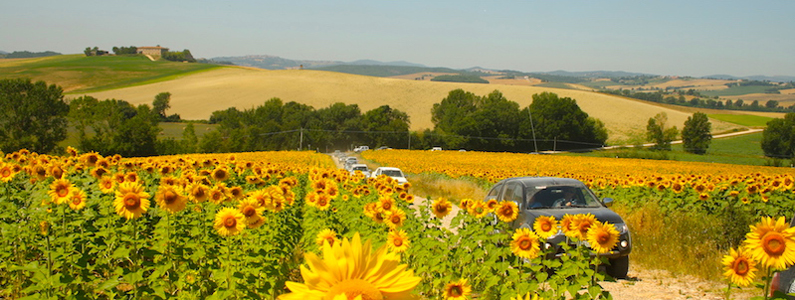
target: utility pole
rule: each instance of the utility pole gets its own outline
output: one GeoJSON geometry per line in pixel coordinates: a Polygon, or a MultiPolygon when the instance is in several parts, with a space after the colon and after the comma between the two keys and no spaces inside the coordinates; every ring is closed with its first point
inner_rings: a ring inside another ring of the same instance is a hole
{"type": "Polygon", "coordinates": [[[299,133],[299,151],[303,150],[302,149],[303,132],[303,128],[301,127],[299,131],[300,135],[299,133]]]}
{"type": "Polygon", "coordinates": [[[531,128],[533,140],[535,151],[535,153],[538,153],[538,149],[536,140],[534,128],[532,116],[529,106],[528,108],[528,112],[531,124],[531,128]]]}
{"type": "Polygon", "coordinates": [[[406,149],[410,150],[411,148],[411,132],[409,129],[408,134],[408,148],[406,149]]]}

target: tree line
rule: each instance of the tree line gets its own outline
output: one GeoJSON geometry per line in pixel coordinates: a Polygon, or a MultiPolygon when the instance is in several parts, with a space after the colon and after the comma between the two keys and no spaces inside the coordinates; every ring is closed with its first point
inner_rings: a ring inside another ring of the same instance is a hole
{"type": "MultiPolygon", "coordinates": [[[[143,156],[196,153],[308,149],[327,151],[349,149],[358,145],[377,147],[420,149],[433,148],[525,152],[548,150],[569,150],[596,148],[603,145],[609,136],[604,124],[581,110],[574,99],[547,92],[533,95],[533,103],[523,109],[496,90],[482,97],[460,89],[453,90],[431,109],[433,129],[410,131],[410,120],[406,113],[386,105],[364,112],[355,104],[334,103],[319,109],[300,103],[273,98],[254,108],[242,110],[233,107],[213,112],[207,123],[217,124],[216,128],[199,138],[192,123],[187,123],[181,139],[172,138],[158,139],[161,129],[158,123],[166,121],[181,121],[178,115],[165,113],[170,107],[171,94],[166,92],[155,95],[152,104],[133,105],[123,100],[113,99],[100,100],[87,95],[65,102],[61,87],[27,79],[2,79],[0,83],[0,151],[12,152],[23,148],[40,153],[64,152],[57,144],[66,139],[68,126],[73,126],[78,148],[84,152],[95,151],[103,155],[143,156]]],[[[791,158],[795,153],[795,114],[790,112],[785,118],[771,120],[763,135],[762,147],[767,156],[791,158]]],[[[687,151],[705,154],[711,140],[711,126],[705,113],[696,113],[685,122],[681,135],[687,151]]],[[[646,138],[655,143],[654,149],[669,150],[671,141],[680,134],[676,127],[668,127],[665,113],[649,119],[646,138]]]]}
{"type": "Polygon", "coordinates": [[[748,104],[741,99],[734,101],[730,100],[722,101],[706,97],[695,91],[691,90],[674,93],[664,92],[660,90],[651,93],[647,92],[638,92],[625,89],[620,90],[603,90],[599,92],[615,95],[623,96],[646,101],[684,106],[702,108],[734,110],[760,111],[773,112],[788,112],[795,111],[795,104],[788,107],[781,107],[778,101],[774,100],[769,100],[762,105],[757,99],[748,104]],[[690,95],[695,96],[688,100],[684,95],[690,95]]]}

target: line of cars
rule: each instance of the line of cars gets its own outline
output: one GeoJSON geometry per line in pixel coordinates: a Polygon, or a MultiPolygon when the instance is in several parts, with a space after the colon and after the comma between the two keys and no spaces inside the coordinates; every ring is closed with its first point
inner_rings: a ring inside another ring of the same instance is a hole
{"type": "Polygon", "coordinates": [[[351,156],[347,156],[343,153],[339,151],[335,151],[334,155],[338,158],[339,162],[343,165],[344,169],[353,174],[360,172],[367,177],[372,177],[374,178],[383,175],[388,176],[395,180],[399,183],[402,184],[407,182],[405,175],[399,168],[391,167],[379,167],[371,171],[367,165],[359,163],[358,158],[351,156]]]}

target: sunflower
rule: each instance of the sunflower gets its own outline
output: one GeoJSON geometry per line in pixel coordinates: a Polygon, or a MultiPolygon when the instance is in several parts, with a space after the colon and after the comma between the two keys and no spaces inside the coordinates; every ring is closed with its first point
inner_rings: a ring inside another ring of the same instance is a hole
{"type": "Polygon", "coordinates": [[[389,197],[380,197],[379,200],[378,205],[378,209],[382,210],[383,211],[390,211],[395,205],[394,201],[389,197]]]}
{"type": "Polygon", "coordinates": [[[574,231],[575,237],[581,240],[586,240],[588,231],[592,225],[596,222],[595,216],[589,213],[587,214],[579,214],[575,216],[574,224],[572,222],[572,228],[574,231]]]}
{"type": "Polygon", "coordinates": [[[403,230],[390,230],[387,237],[387,243],[389,247],[393,252],[397,253],[401,253],[406,251],[410,245],[410,242],[408,238],[407,233],[403,230]]]}
{"type": "Polygon", "coordinates": [[[491,212],[495,210],[498,205],[499,204],[497,200],[492,198],[486,201],[486,206],[489,212],[491,212]]]}
{"type": "Polygon", "coordinates": [[[317,208],[321,210],[321,211],[325,211],[329,209],[331,203],[331,199],[330,196],[324,193],[319,193],[317,196],[317,200],[315,204],[317,208]]]}
{"type": "Polygon", "coordinates": [[[468,198],[467,198],[460,200],[459,205],[458,205],[460,209],[468,211],[470,206],[473,204],[473,200],[468,198]]]}
{"type": "Polygon", "coordinates": [[[245,198],[245,194],[242,187],[238,186],[235,186],[228,189],[229,196],[233,199],[238,200],[244,199],[245,198]]]}
{"type": "Polygon", "coordinates": [[[186,206],[187,201],[187,197],[182,194],[182,189],[178,187],[169,185],[160,185],[157,192],[156,191],[155,200],[159,207],[165,210],[170,213],[176,213],[183,210],[186,206]]]}
{"type": "Polygon", "coordinates": [[[741,247],[736,250],[731,248],[729,255],[724,256],[722,262],[725,271],[723,275],[736,285],[744,287],[750,285],[753,281],[755,277],[756,267],[756,261],[753,260],[748,252],[741,247]]]}
{"type": "Polygon", "coordinates": [[[335,231],[331,229],[324,229],[319,232],[316,237],[316,243],[318,247],[322,247],[326,245],[332,246],[339,242],[339,240],[335,231]]]}
{"type": "Polygon", "coordinates": [[[188,187],[188,196],[190,200],[196,203],[200,203],[206,201],[209,196],[209,188],[205,185],[199,182],[195,182],[188,187]]]}
{"type": "Polygon", "coordinates": [[[472,215],[477,218],[481,218],[485,216],[489,213],[489,211],[486,205],[486,202],[480,201],[473,201],[473,203],[469,206],[469,210],[468,212],[472,215]]]}
{"type": "Polygon", "coordinates": [[[449,283],[445,286],[444,295],[444,299],[457,300],[461,300],[468,299],[468,297],[471,292],[471,286],[467,283],[467,279],[460,279],[457,281],[449,283]]]}
{"type": "Polygon", "coordinates": [[[116,195],[114,203],[117,214],[128,219],[132,219],[137,218],[147,211],[150,205],[149,199],[150,195],[143,190],[143,186],[136,182],[124,182],[119,185],[115,195],[116,195]]]}
{"type": "Polygon", "coordinates": [[[504,222],[512,222],[517,218],[518,214],[518,206],[515,202],[511,201],[501,201],[495,209],[494,211],[497,215],[500,220],[504,222]]]}
{"type": "Polygon", "coordinates": [[[783,270],[794,264],[795,264],[795,227],[789,227],[783,216],[775,220],[770,217],[763,217],[760,223],[751,226],[751,231],[746,234],[745,247],[749,250],[752,257],[766,267],[783,270]]]}
{"type": "Polygon", "coordinates": [[[227,200],[226,189],[224,186],[220,185],[216,185],[210,190],[208,199],[212,202],[216,204],[219,204],[227,200]]]}
{"type": "Polygon", "coordinates": [[[79,210],[85,207],[86,205],[86,195],[84,191],[80,189],[75,188],[72,192],[72,193],[68,201],[68,204],[71,209],[75,210],[79,210]]]}
{"type": "Polygon", "coordinates": [[[8,182],[12,180],[16,174],[13,170],[11,165],[9,164],[2,164],[2,167],[0,167],[0,181],[4,182],[8,182]]]}
{"type": "Polygon", "coordinates": [[[69,198],[74,188],[71,183],[71,182],[65,179],[59,179],[54,181],[50,184],[48,194],[51,198],[56,204],[60,204],[64,203],[69,200],[69,198]]]}
{"type": "Polygon", "coordinates": [[[331,299],[343,293],[350,299],[361,296],[361,299],[413,299],[411,292],[422,279],[415,276],[411,270],[406,270],[407,265],[400,265],[400,259],[399,254],[388,252],[385,245],[373,252],[369,241],[362,244],[360,236],[357,232],[351,240],[343,239],[341,243],[336,243],[330,247],[323,247],[322,259],[312,253],[304,254],[306,265],[300,267],[301,273],[305,283],[291,282],[285,282],[291,293],[279,296],[279,300],[331,299]]]}
{"type": "Polygon", "coordinates": [[[239,234],[246,226],[245,222],[245,218],[243,214],[238,211],[238,209],[227,207],[220,210],[216,215],[214,223],[214,227],[219,235],[226,237],[227,236],[231,236],[239,234]]]}
{"type": "Polygon", "coordinates": [[[532,259],[538,256],[540,249],[540,244],[538,236],[534,232],[528,228],[518,228],[512,236],[512,240],[510,244],[511,251],[517,256],[523,258],[532,259]]]}
{"type": "Polygon", "coordinates": [[[619,233],[616,229],[615,226],[606,222],[601,222],[597,221],[591,225],[586,235],[586,239],[596,254],[608,253],[613,249],[618,242],[619,233]]]}
{"type": "Polygon", "coordinates": [[[211,175],[212,179],[218,182],[222,182],[227,180],[228,179],[230,175],[228,169],[225,167],[217,167],[212,171],[211,175]]]}
{"type": "Polygon", "coordinates": [[[246,198],[248,199],[241,200],[238,205],[238,210],[243,214],[245,218],[246,224],[255,223],[259,221],[262,217],[262,213],[264,212],[265,208],[260,206],[257,200],[250,198],[246,198]]]}
{"type": "Polygon", "coordinates": [[[435,200],[432,205],[432,211],[435,216],[439,219],[443,218],[449,214],[452,208],[452,204],[445,198],[441,197],[435,200]]]}
{"type": "Polygon", "coordinates": [[[554,235],[558,233],[558,222],[554,216],[540,216],[535,219],[533,226],[534,231],[542,238],[547,239],[554,235]]]}
{"type": "Polygon", "coordinates": [[[402,210],[398,208],[394,208],[387,213],[387,218],[385,219],[385,223],[387,224],[389,228],[394,229],[401,227],[406,219],[406,213],[402,210]]]}
{"type": "Polygon", "coordinates": [[[99,187],[101,192],[105,194],[112,193],[115,191],[115,187],[116,183],[111,177],[107,176],[104,176],[100,178],[99,183],[99,187]]]}

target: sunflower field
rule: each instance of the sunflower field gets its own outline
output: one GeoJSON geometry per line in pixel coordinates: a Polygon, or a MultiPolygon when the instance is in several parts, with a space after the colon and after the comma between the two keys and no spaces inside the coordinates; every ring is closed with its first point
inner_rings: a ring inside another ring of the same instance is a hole
{"type": "MultiPolygon", "coordinates": [[[[388,177],[370,178],[335,168],[329,156],[312,152],[268,152],[140,158],[104,157],[95,153],[80,153],[70,148],[66,157],[42,155],[22,150],[4,155],[0,164],[0,283],[0,297],[14,299],[110,299],[121,298],[148,299],[516,299],[610,299],[598,282],[607,279],[600,267],[607,262],[594,254],[614,248],[617,234],[614,227],[596,221],[591,215],[568,215],[561,220],[539,218],[533,229],[512,230],[509,224],[517,215],[516,205],[471,199],[418,198],[411,191],[411,184],[399,184],[388,177]],[[544,240],[561,230],[568,238],[565,255],[555,259],[544,240]]],[[[403,151],[364,151],[364,158],[415,173],[431,172],[453,177],[470,177],[487,186],[503,178],[530,175],[566,176],[581,179],[604,196],[616,197],[630,209],[642,210],[645,200],[658,199],[660,210],[671,211],[685,207],[719,217],[733,209],[753,222],[756,215],[785,215],[792,211],[792,175],[774,168],[746,173],[737,169],[652,165],[636,161],[630,166],[610,160],[504,154],[403,151]]]]}

